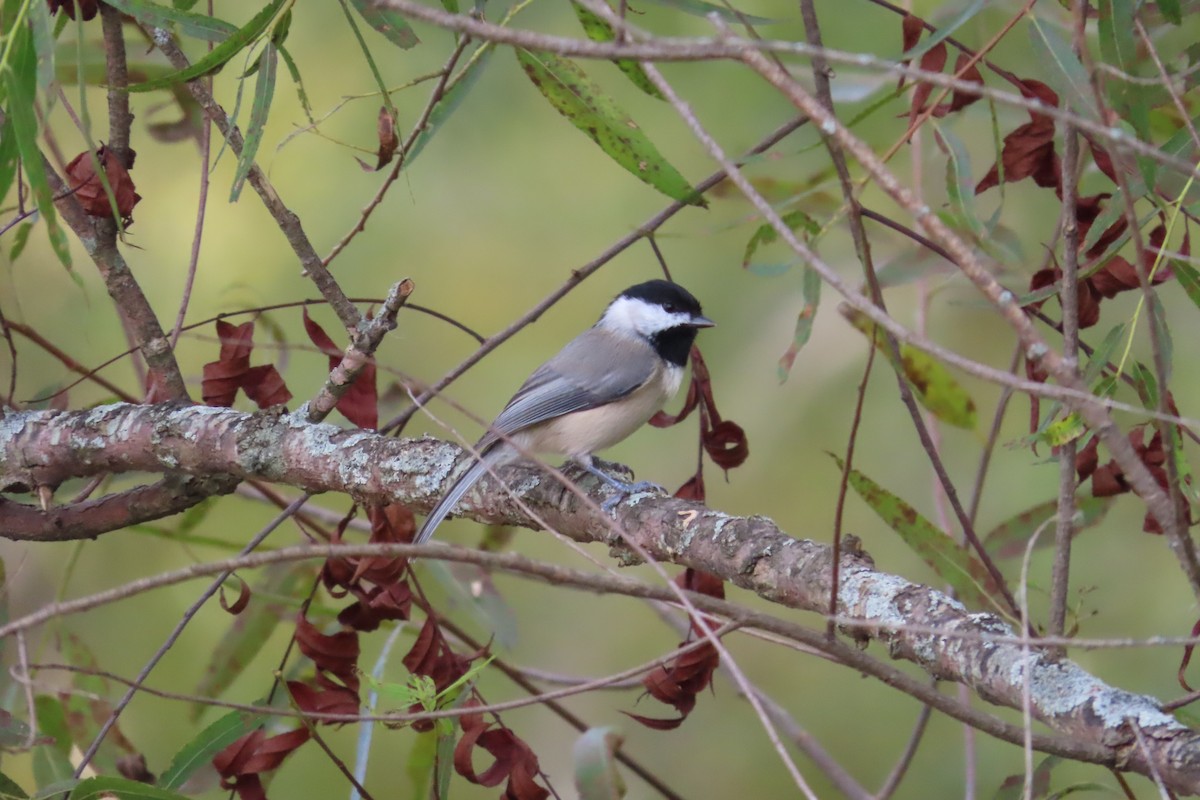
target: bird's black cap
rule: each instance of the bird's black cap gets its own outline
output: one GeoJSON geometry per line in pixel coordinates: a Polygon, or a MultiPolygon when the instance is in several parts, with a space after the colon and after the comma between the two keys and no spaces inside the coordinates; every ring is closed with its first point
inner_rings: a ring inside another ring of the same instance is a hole
{"type": "Polygon", "coordinates": [[[702,316],[701,304],[693,295],[680,285],[673,282],[661,279],[656,279],[632,286],[622,292],[619,296],[634,299],[638,299],[661,306],[671,312],[686,312],[696,316],[702,316]]]}

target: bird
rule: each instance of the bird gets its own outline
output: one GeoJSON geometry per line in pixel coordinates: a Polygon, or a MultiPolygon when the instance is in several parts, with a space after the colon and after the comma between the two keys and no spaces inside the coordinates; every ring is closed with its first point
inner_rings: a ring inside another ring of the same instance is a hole
{"type": "Polygon", "coordinates": [[[621,493],[604,504],[607,511],[623,496],[657,486],[648,482],[629,483],[616,479],[596,466],[593,454],[623,440],[649,420],[678,391],[692,345],[700,329],[716,325],[702,313],[700,302],[681,285],[659,278],[630,286],[615,297],[592,327],[582,332],[530,375],[473,447],[474,464],[453,483],[429,514],[413,543],[425,544],[461,498],[485,473],[526,453],[563,454],[621,493]]]}

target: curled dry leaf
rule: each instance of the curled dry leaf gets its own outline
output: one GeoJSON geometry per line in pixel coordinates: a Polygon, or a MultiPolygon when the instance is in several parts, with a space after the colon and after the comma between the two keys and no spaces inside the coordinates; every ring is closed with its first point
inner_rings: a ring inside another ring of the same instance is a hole
{"type": "Polygon", "coordinates": [[[361,159],[356,159],[365,172],[374,172],[391,163],[400,144],[400,140],[398,135],[395,115],[385,106],[381,106],[377,120],[377,132],[378,144],[376,165],[373,167],[361,159]]]}
{"type": "MultiPolygon", "coordinates": [[[[672,719],[653,718],[634,714],[627,715],[640,723],[655,730],[671,730],[681,725],[695,706],[697,694],[710,685],[712,675],[719,664],[719,655],[712,643],[707,643],[681,654],[669,663],[656,668],[643,679],[643,686],[652,697],[675,708],[680,717],[672,719]]],[[[709,573],[689,568],[675,578],[675,583],[685,590],[701,593],[720,599],[724,598],[724,585],[720,578],[709,573]]],[[[693,617],[690,631],[697,636],[705,636],[704,631],[693,617]]],[[[679,646],[688,645],[686,641],[679,646]]]]}
{"type": "MultiPolygon", "coordinates": [[[[1109,497],[1133,491],[1123,472],[1114,459],[1100,466],[1098,456],[1098,438],[1093,436],[1089,443],[1077,453],[1075,466],[1080,483],[1090,477],[1092,481],[1092,495],[1096,497],[1109,497]]],[[[1165,465],[1168,455],[1165,450],[1161,431],[1155,430],[1149,441],[1144,440],[1148,424],[1133,428],[1128,435],[1131,445],[1157,483],[1166,490],[1169,485],[1165,465]]],[[[1151,512],[1147,511],[1144,518],[1143,531],[1151,533],[1163,533],[1158,521],[1151,512]]],[[[1178,413],[1169,398],[1168,406],[1172,413],[1178,413]]],[[[1192,524],[1189,511],[1188,524],[1192,524]]]]}
{"type": "MultiPolygon", "coordinates": [[[[441,692],[465,675],[471,662],[485,654],[486,648],[467,656],[459,655],[452,650],[442,634],[434,618],[428,617],[412,647],[403,659],[403,664],[412,674],[426,676],[432,680],[437,691],[441,692]]],[[[419,720],[411,726],[419,732],[433,729],[433,720],[419,720]]],[[[409,710],[414,713],[422,711],[420,704],[414,704],[409,710]]]]}
{"type": "Polygon", "coordinates": [[[141,199],[128,172],[135,155],[130,151],[129,164],[123,164],[107,147],[101,146],[94,156],[87,150],[76,156],[66,167],[67,181],[75,197],[89,215],[96,217],[111,217],[113,207],[102,181],[97,178],[95,164],[99,163],[105,174],[105,178],[113,193],[117,212],[126,226],[132,223],[132,210],[141,199]]]}
{"type": "MultiPolygon", "coordinates": [[[[322,569],[321,580],[332,596],[340,598],[352,593],[357,600],[342,610],[338,616],[339,623],[358,631],[374,631],[385,620],[406,620],[410,618],[412,592],[404,577],[407,569],[408,559],[396,556],[329,558],[322,569]]],[[[410,510],[398,503],[380,507],[372,507],[368,510],[372,531],[369,543],[398,543],[411,541],[415,531],[415,521],[410,510]]],[[[334,532],[332,543],[341,543],[348,518],[334,532]]]]}
{"type": "Polygon", "coordinates": [[[648,422],[655,427],[669,427],[683,421],[698,407],[701,411],[701,442],[707,452],[722,469],[728,470],[741,465],[748,456],[748,442],[743,428],[730,421],[723,421],[715,403],[710,374],[698,348],[693,347],[690,354],[692,366],[692,380],[681,411],[673,415],[660,411],[648,422]]]}
{"type": "Polygon", "coordinates": [[[213,765],[222,778],[221,784],[224,789],[235,791],[242,800],[267,800],[260,774],[277,769],[288,755],[306,742],[311,737],[307,728],[300,728],[268,738],[261,728],[243,736],[213,757],[213,765]]]}
{"type": "MultiPolygon", "coordinates": [[[[503,800],[544,800],[549,797],[549,792],[535,782],[540,770],[538,759],[529,746],[510,729],[485,722],[482,713],[463,714],[459,720],[464,734],[455,747],[453,760],[456,772],[470,782],[485,787],[494,787],[507,780],[503,800]],[[472,764],[475,748],[481,748],[493,757],[493,763],[480,774],[472,764]]],[[[472,700],[468,705],[478,705],[472,700]]]]}
{"type": "Polygon", "coordinates": [[[360,685],[357,663],[360,652],[358,634],[353,631],[340,631],[330,635],[323,634],[305,618],[302,611],[297,617],[295,637],[298,646],[303,654],[314,662],[318,673],[318,681],[330,686],[341,685],[357,693],[360,685]]]}

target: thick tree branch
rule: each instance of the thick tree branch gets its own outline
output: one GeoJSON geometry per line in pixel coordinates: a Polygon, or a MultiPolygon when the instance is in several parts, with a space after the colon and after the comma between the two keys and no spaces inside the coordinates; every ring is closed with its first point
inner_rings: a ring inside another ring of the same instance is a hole
{"type": "MultiPolygon", "coordinates": [[[[10,414],[0,421],[0,486],[28,485],[105,472],[143,471],[256,478],[289,484],[311,492],[340,491],[367,502],[402,502],[421,510],[431,507],[452,475],[462,449],[434,439],[395,440],[375,434],[307,424],[295,416],[180,405],[139,406],[120,404],[76,412],[37,411],[10,414]]],[[[1026,675],[1030,676],[1032,715],[1055,730],[1112,753],[1114,762],[1146,775],[1155,770],[1177,791],[1200,792],[1200,736],[1160,710],[1156,700],[1110,687],[1072,663],[1025,647],[1007,624],[992,614],[972,613],[941,592],[873,569],[869,559],[849,554],[842,559],[839,610],[859,636],[881,640],[893,657],[911,661],[935,677],[965,684],[989,702],[1021,709],[1026,675]],[[1135,738],[1135,723],[1145,739],[1141,747],[1135,738]]],[[[656,559],[705,570],[781,605],[821,613],[827,610],[831,552],[829,546],[788,536],[765,517],[735,517],[681,500],[638,493],[617,507],[614,522],[594,512],[592,502],[607,493],[589,479],[582,484],[590,499],[580,498],[535,468],[519,466],[503,471],[515,498],[486,478],[459,508],[478,522],[535,527],[527,507],[561,533],[579,541],[608,543],[619,558],[631,559],[623,534],[656,559]]],[[[4,507],[0,507],[0,530],[7,530],[4,507]]]]}

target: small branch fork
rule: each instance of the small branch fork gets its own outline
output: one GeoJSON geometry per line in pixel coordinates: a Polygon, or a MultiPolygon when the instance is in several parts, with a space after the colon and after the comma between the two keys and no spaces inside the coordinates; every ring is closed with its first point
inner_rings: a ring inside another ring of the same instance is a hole
{"type": "Polygon", "coordinates": [[[412,293],[415,284],[409,279],[404,279],[392,287],[378,316],[366,322],[360,335],[352,340],[339,364],[332,369],[325,384],[315,397],[299,412],[311,423],[320,423],[330,414],[361,372],[371,361],[384,336],[396,327],[396,316],[412,293]]]}
{"type": "MultiPolygon", "coordinates": [[[[422,511],[434,505],[462,450],[438,440],[395,440],[384,436],[307,423],[294,416],[178,405],[135,406],[121,404],[77,412],[16,412],[0,421],[0,486],[45,470],[58,479],[107,472],[183,470],[197,476],[221,474],[283,482],[310,492],[337,491],[373,503],[400,502],[422,511]],[[102,435],[114,444],[99,451],[92,445],[102,435]]],[[[846,622],[856,622],[857,635],[882,640],[892,656],[914,662],[938,678],[963,683],[991,702],[1021,709],[1024,674],[1032,675],[1029,706],[1034,717],[1080,742],[1090,761],[1118,760],[1113,743],[1132,742],[1127,720],[1136,719],[1149,747],[1123,750],[1131,769],[1148,775],[1152,762],[1167,784],[1182,791],[1200,791],[1200,737],[1160,710],[1154,700],[1111,688],[1073,664],[1027,649],[1002,620],[990,614],[972,614],[940,592],[873,569],[860,557],[844,556],[838,603],[846,622]]],[[[831,551],[827,545],[791,538],[764,518],[736,518],[684,500],[642,497],[618,505],[617,523],[652,558],[708,571],[778,604],[823,613],[828,608],[831,551]]],[[[555,530],[578,541],[597,541],[623,549],[611,522],[586,509],[587,498],[577,498],[529,467],[506,469],[509,486],[532,487],[512,498],[490,478],[464,503],[463,512],[483,523],[535,526],[523,503],[555,530]]],[[[813,633],[822,646],[855,649],[813,633]]],[[[17,628],[0,627],[0,638],[17,628]]],[[[421,553],[445,552],[431,547],[421,553]]]]}

